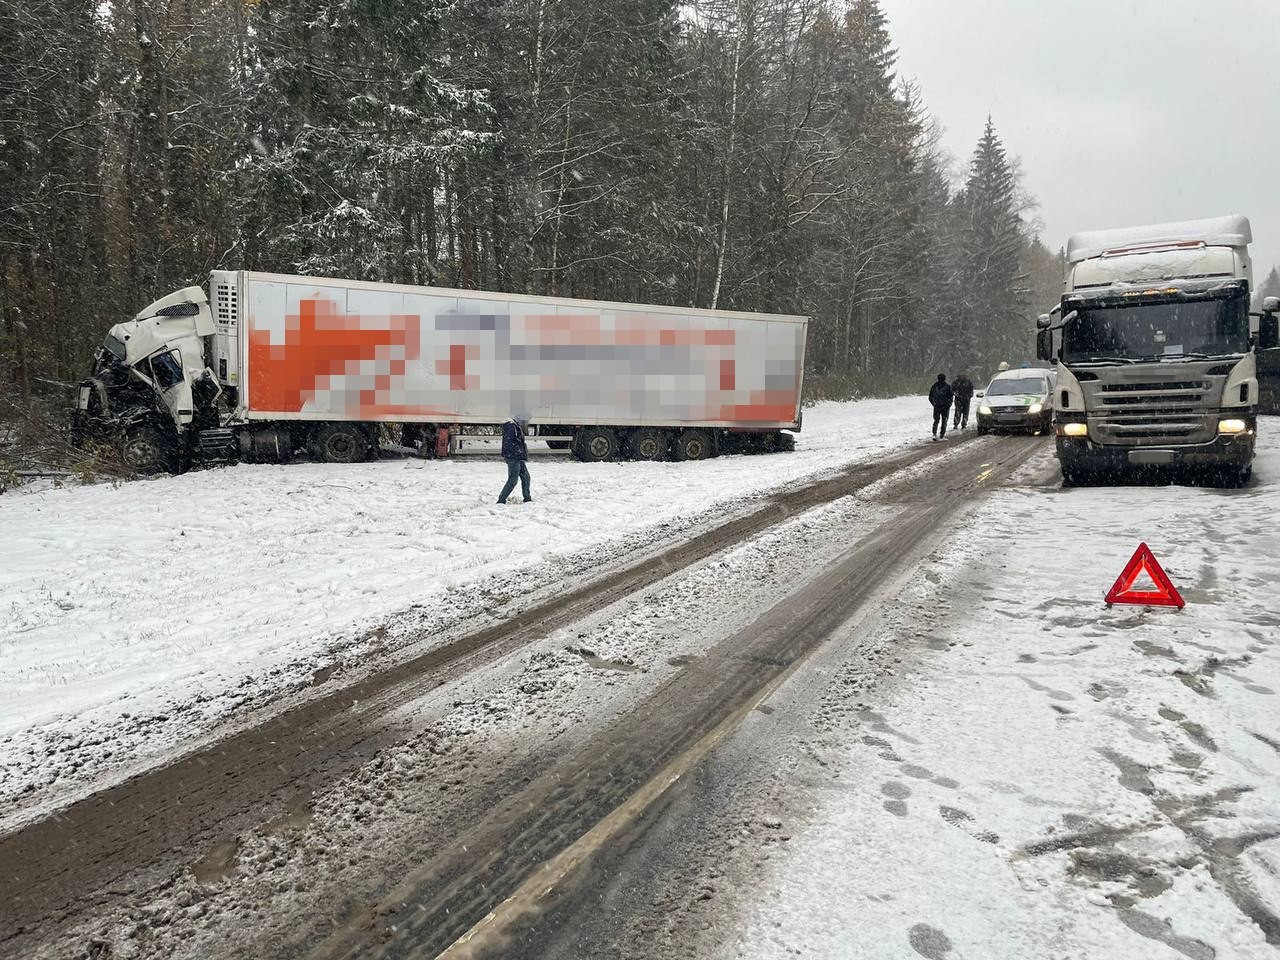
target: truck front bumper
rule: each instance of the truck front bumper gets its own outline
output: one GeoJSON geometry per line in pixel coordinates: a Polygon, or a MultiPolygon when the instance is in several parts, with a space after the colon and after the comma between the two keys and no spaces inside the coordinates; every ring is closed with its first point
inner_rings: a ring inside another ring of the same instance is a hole
{"type": "Polygon", "coordinates": [[[1211,441],[1199,444],[1134,446],[1100,445],[1085,437],[1077,438],[1060,436],[1056,438],[1056,450],[1058,458],[1066,470],[1116,471],[1134,468],[1165,467],[1212,467],[1243,470],[1251,464],[1254,457],[1256,430],[1233,435],[1220,435],[1211,441]]]}

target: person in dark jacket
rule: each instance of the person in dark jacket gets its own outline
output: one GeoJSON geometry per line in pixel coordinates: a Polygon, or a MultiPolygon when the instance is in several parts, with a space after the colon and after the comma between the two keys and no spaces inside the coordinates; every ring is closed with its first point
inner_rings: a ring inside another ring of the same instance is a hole
{"type": "Polygon", "coordinates": [[[528,421],[527,416],[511,417],[503,425],[502,455],[508,466],[508,478],[499,495],[497,502],[502,505],[506,503],[518,480],[521,485],[523,500],[527,503],[531,501],[530,476],[527,466],[527,447],[525,439],[525,431],[528,421]]]}
{"type": "Polygon", "coordinates": [[[954,426],[961,429],[967,427],[971,401],[974,393],[974,385],[964,373],[954,379],[952,386],[954,397],[954,426]]]}
{"type": "Polygon", "coordinates": [[[933,408],[933,440],[940,440],[945,438],[949,413],[953,398],[953,391],[951,386],[947,383],[945,374],[939,373],[929,392],[928,398],[933,408]]]}

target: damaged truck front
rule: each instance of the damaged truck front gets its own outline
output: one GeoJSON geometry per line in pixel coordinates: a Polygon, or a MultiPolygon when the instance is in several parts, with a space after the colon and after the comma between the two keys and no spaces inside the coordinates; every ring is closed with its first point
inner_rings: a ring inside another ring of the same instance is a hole
{"type": "Polygon", "coordinates": [[[118,452],[131,468],[141,473],[181,470],[192,457],[197,436],[204,447],[235,444],[230,431],[219,430],[219,398],[223,392],[211,367],[208,353],[215,328],[207,297],[201,287],[193,286],[178,291],[148,306],[130,321],[113,326],[95,355],[90,376],[79,384],[72,422],[72,442],[81,447],[103,446],[118,452]]]}

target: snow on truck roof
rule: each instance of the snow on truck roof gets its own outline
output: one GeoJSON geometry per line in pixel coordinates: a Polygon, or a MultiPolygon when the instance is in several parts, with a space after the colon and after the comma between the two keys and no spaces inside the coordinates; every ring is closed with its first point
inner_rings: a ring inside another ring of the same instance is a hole
{"type": "Polygon", "coordinates": [[[1252,241],[1250,222],[1246,216],[1230,215],[1221,217],[1126,228],[1083,232],[1072,235],[1068,240],[1066,254],[1068,263],[1073,264],[1111,252],[1139,253],[1143,247],[1166,248],[1179,243],[1202,243],[1208,246],[1243,247],[1252,241]]]}

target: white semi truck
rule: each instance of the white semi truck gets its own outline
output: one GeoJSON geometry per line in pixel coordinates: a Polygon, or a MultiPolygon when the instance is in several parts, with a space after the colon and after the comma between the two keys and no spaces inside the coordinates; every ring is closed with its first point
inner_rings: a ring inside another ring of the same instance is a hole
{"type": "Polygon", "coordinates": [[[791,449],[800,426],[807,317],[539,297],[237,271],[214,271],[205,290],[197,285],[172,293],[109,331],[78,394],[72,429],[77,441],[112,443],[139,472],[176,469],[199,459],[286,462],[302,448],[321,461],[352,462],[374,455],[384,424],[400,425],[404,440],[446,453],[448,431],[484,430],[517,415],[530,419],[532,434],[583,459],[703,459],[729,448],[791,449]]]}
{"type": "Polygon", "coordinates": [[[1056,363],[1054,430],[1063,479],[1068,484],[1148,466],[1206,468],[1230,484],[1248,481],[1254,455],[1259,395],[1256,353],[1277,346],[1277,299],[1268,299],[1261,314],[1250,315],[1250,223],[1244,216],[1075,234],[1067,241],[1064,294],[1054,313],[1040,317],[1036,354],[1056,363]]]}

